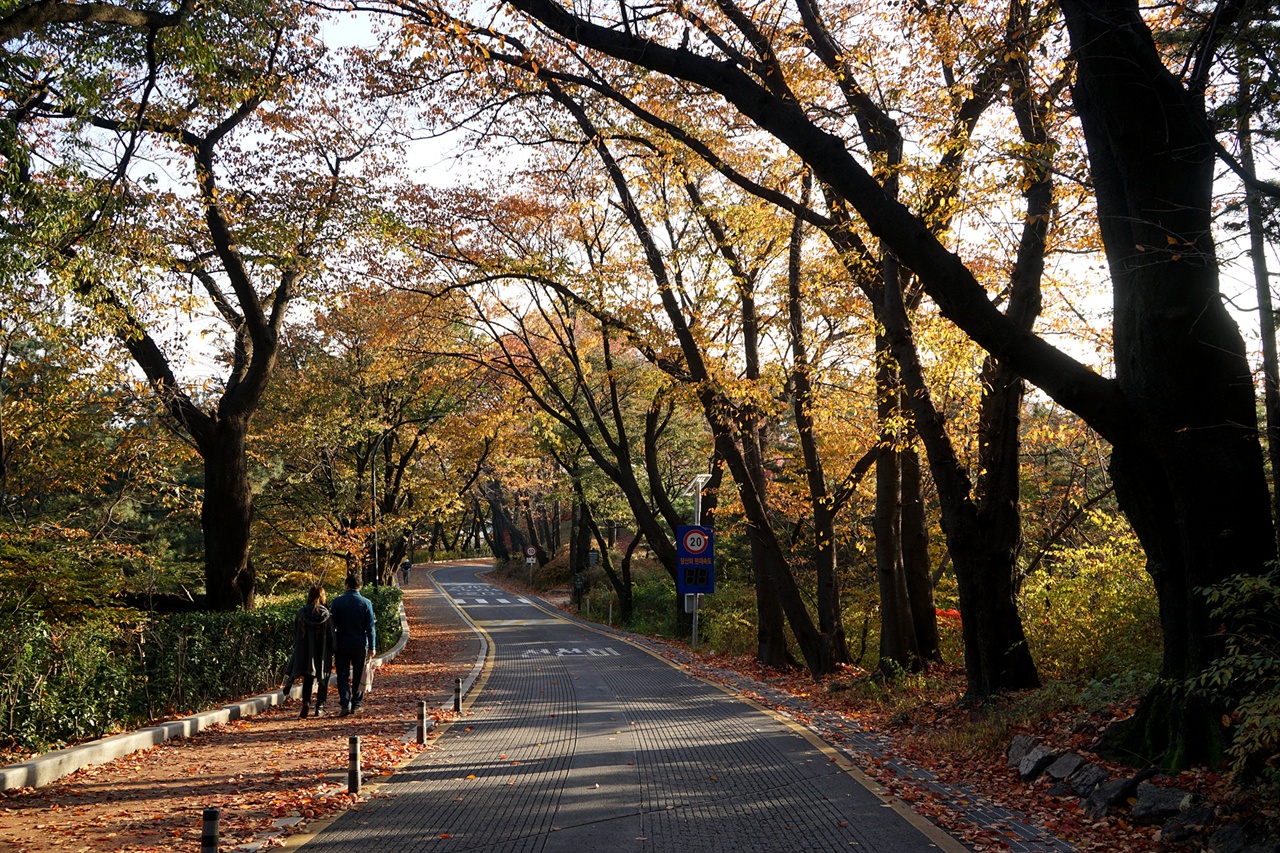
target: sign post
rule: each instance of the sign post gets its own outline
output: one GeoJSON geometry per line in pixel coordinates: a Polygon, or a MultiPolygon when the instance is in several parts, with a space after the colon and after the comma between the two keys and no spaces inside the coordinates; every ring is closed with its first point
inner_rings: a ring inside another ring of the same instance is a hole
{"type": "Polygon", "coordinates": [[[535,546],[531,545],[526,547],[525,551],[526,561],[529,567],[530,575],[529,581],[531,589],[533,585],[534,566],[536,565],[536,560],[537,550],[535,546]]]}
{"type": "Polygon", "coordinates": [[[677,593],[686,597],[686,611],[693,615],[692,646],[696,648],[698,632],[698,611],[701,606],[703,594],[714,593],[714,533],[710,527],[698,525],[682,525],[677,528],[677,593]]]}

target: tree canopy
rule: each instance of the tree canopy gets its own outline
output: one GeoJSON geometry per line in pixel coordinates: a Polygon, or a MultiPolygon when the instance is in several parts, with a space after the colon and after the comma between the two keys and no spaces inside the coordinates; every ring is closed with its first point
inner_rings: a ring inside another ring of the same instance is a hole
{"type": "Polygon", "coordinates": [[[678,525],[706,521],[725,533],[753,602],[757,659],[829,677],[853,660],[845,626],[852,591],[875,590],[881,672],[924,669],[943,656],[937,613],[958,605],[969,700],[1040,683],[1024,594],[1103,540],[1142,550],[1162,633],[1160,677],[1136,717],[1111,735],[1112,748],[1177,767],[1224,756],[1235,697],[1189,688],[1227,651],[1213,589],[1265,574],[1276,555],[1275,440],[1280,403],[1268,267],[1277,188],[1266,180],[1274,133],[1273,24],[1262,10],[1231,0],[1147,9],[1130,0],[936,4],[711,2],[662,6],[506,0],[487,10],[447,0],[355,2],[378,37],[375,47],[325,46],[337,20],[316,6],[16,2],[0,6],[4,115],[0,122],[0,287],[16,309],[0,319],[0,534],[32,543],[43,524],[113,544],[128,531],[131,559],[154,565],[200,560],[207,607],[252,608],[258,587],[363,569],[370,580],[388,582],[402,557],[485,545],[504,560],[531,546],[545,567],[564,549],[575,572],[594,548],[629,619],[638,542],[673,580],[678,525]],[[1235,230],[1247,234],[1262,325],[1233,307],[1224,279],[1235,230]],[[460,143],[448,180],[422,173],[423,139],[447,135],[460,143]],[[149,506],[184,533],[120,524],[111,506],[149,506]],[[697,474],[711,477],[698,520],[681,492],[697,474]],[[1131,533],[1097,512],[1117,507],[1131,533]]]}

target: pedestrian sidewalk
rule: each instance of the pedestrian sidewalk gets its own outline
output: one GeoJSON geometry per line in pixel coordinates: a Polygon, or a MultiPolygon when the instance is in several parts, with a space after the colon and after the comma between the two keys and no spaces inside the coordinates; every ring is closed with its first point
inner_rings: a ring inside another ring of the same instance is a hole
{"type": "MultiPolygon", "coordinates": [[[[40,788],[22,787],[0,793],[0,850],[15,853],[57,853],[90,849],[166,853],[199,849],[203,809],[216,806],[222,811],[222,850],[254,850],[356,802],[345,793],[348,736],[361,735],[367,775],[373,779],[389,773],[421,749],[408,734],[416,723],[419,699],[438,717],[452,702],[454,680],[472,678],[481,652],[480,639],[421,569],[415,571],[404,601],[411,635],[403,651],[380,667],[361,716],[298,719],[298,701],[279,707],[279,691],[219,709],[228,717],[197,725],[186,720],[168,724],[171,731],[192,728],[191,734],[77,770],[40,788]]],[[[73,748],[92,752],[104,748],[96,744],[73,748]]]]}

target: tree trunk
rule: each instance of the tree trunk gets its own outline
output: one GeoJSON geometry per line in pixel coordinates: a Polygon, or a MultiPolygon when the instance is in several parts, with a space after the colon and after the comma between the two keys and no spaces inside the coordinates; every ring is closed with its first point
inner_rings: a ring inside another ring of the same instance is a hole
{"type": "MultiPolygon", "coordinates": [[[[917,650],[922,660],[927,663],[942,662],[929,549],[929,539],[924,505],[921,463],[916,450],[909,446],[901,453],[901,547],[903,567],[917,650]]],[[[899,405],[907,408],[904,400],[899,405]]]]}
{"type": "Polygon", "coordinates": [[[898,446],[902,438],[891,431],[889,425],[898,413],[899,382],[895,365],[886,340],[877,335],[875,345],[877,360],[876,386],[878,399],[877,414],[881,428],[876,464],[876,493],[874,523],[876,571],[880,600],[880,636],[879,665],[889,676],[898,671],[917,671],[921,665],[921,656],[917,646],[903,563],[901,535],[902,514],[901,497],[901,455],[898,446]]]}
{"type": "Polygon", "coordinates": [[[504,563],[511,560],[513,552],[523,551],[523,537],[511,523],[503,502],[500,485],[495,483],[491,485],[488,501],[490,509],[492,530],[489,540],[490,550],[499,561],[504,563]]]}
{"type": "Polygon", "coordinates": [[[581,496],[581,502],[579,506],[577,534],[577,563],[571,565],[577,573],[586,574],[590,568],[589,555],[591,548],[592,532],[594,521],[590,507],[586,501],[585,496],[581,496]]]}
{"type": "Polygon", "coordinates": [[[999,691],[1038,686],[1038,678],[1021,625],[1014,598],[1013,580],[1020,529],[1017,506],[1018,486],[1018,405],[1023,387],[1015,375],[988,359],[983,374],[985,391],[981,405],[979,428],[979,466],[986,470],[975,491],[945,429],[944,419],[934,406],[923,375],[898,281],[887,277],[879,314],[903,377],[906,394],[913,410],[917,432],[925,445],[938,490],[944,532],[957,577],[964,642],[968,699],[982,699],[999,691]]]}
{"type": "MultiPolygon", "coordinates": [[[[834,496],[829,493],[812,410],[815,398],[810,374],[812,370],[804,327],[804,304],[801,285],[804,221],[798,217],[794,220],[789,247],[788,292],[788,324],[792,359],[791,384],[792,410],[796,425],[797,439],[802,451],[814,530],[812,557],[816,579],[819,632],[831,649],[831,657],[840,662],[849,662],[849,655],[845,635],[841,602],[835,527],[837,508],[834,496]]],[[[806,172],[802,199],[807,204],[810,196],[811,178],[806,172]]]]}
{"type": "Polygon", "coordinates": [[[1221,650],[1221,639],[1202,590],[1238,573],[1258,574],[1277,553],[1257,424],[1251,371],[1240,332],[1222,304],[1212,230],[1211,202],[1216,146],[1201,99],[1165,68],[1136,5],[1062,0],[1078,72],[1073,92],[1086,138],[1098,201],[1099,219],[1114,287],[1114,341],[1116,378],[1136,417],[1131,439],[1114,443],[1110,469],[1119,502],[1143,545],[1159,597],[1164,649],[1161,684],[1126,724],[1113,733],[1109,743],[1130,757],[1175,766],[1219,760],[1226,737],[1217,711],[1184,689],[1221,650]]]}
{"type": "Polygon", "coordinates": [[[207,606],[214,610],[252,609],[254,605],[256,576],[249,553],[250,531],[253,503],[245,450],[247,423],[244,419],[220,419],[211,431],[199,437],[199,446],[204,465],[205,482],[201,512],[201,521],[205,544],[205,578],[207,606]]]}

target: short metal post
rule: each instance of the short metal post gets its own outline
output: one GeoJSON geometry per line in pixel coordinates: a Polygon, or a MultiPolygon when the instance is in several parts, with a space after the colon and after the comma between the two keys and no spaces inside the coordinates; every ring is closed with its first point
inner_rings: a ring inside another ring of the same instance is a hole
{"type": "Polygon", "coordinates": [[[614,600],[610,599],[609,604],[609,608],[608,621],[607,623],[610,627],[612,624],[613,602],[614,600]]]}
{"type": "Polygon", "coordinates": [[[220,808],[204,808],[203,815],[201,842],[201,853],[218,853],[219,845],[220,808]]]}
{"type": "Polygon", "coordinates": [[[427,728],[426,726],[427,714],[427,704],[425,700],[420,700],[418,704],[418,716],[417,739],[417,744],[425,744],[427,728]]]}
{"type": "Polygon", "coordinates": [[[461,698],[462,694],[461,687],[462,682],[460,678],[455,678],[454,687],[454,713],[461,713],[461,698]]]}
{"type": "Polygon", "coordinates": [[[359,735],[349,736],[349,755],[348,788],[348,794],[359,794],[361,785],[360,754],[360,739],[359,735]]]}

